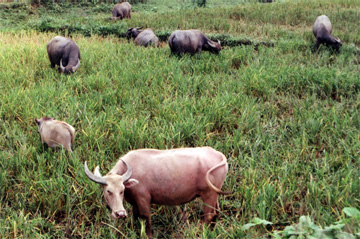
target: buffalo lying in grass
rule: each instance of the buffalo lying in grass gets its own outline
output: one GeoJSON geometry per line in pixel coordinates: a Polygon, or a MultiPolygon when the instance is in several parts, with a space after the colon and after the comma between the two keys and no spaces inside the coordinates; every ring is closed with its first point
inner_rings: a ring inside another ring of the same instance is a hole
{"type": "Polygon", "coordinates": [[[160,43],[158,38],[151,29],[148,28],[143,30],[139,30],[143,28],[141,27],[137,28],[129,28],[127,32],[127,35],[128,39],[131,38],[133,38],[136,45],[145,46],[145,47],[149,46],[153,46],[158,47],[160,43]]]}

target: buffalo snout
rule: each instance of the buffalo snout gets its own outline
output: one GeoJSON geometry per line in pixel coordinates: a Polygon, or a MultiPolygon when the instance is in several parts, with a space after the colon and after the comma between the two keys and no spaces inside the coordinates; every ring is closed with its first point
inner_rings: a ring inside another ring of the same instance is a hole
{"type": "Polygon", "coordinates": [[[112,213],[113,217],[117,219],[122,218],[126,218],[127,216],[127,214],[125,210],[121,210],[121,211],[114,212],[112,213]]]}

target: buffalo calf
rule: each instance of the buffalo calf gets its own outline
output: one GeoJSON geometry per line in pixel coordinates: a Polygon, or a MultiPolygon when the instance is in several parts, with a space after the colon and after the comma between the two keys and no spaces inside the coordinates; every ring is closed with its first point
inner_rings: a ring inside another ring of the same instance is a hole
{"type": "Polygon", "coordinates": [[[72,152],[71,146],[74,141],[75,133],[75,129],[70,125],[62,121],[54,120],[54,118],[46,117],[38,119],[35,118],[35,122],[37,123],[39,129],[38,131],[40,135],[42,143],[46,143],[51,148],[60,146],[65,148],[68,152],[72,152]]]}

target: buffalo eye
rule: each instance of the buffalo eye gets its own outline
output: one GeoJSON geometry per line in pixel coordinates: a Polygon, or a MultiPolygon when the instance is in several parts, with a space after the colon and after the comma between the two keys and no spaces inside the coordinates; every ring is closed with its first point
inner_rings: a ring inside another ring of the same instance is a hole
{"type": "Polygon", "coordinates": [[[107,193],[110,195],[114,194],[109,190],[107,190],[107,193]]]}
{"type": "Polygon", "coordinates": [[[123,195],[124,193],[124,191],[122,191],[121,190],[120,195],[123,195]]]}

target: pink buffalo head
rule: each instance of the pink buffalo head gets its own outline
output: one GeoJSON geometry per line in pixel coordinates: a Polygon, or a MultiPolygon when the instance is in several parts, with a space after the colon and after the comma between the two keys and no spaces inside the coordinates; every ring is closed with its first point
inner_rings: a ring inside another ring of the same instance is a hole
{"type": "Polygon", "coordinates": [[[86,175],[93,181],[102,185],[103,187],[103,193],[107,204],[112,211],[111,216],[116,219],[123,218],[127,217],[127,213],[123,205],[124,196],[124,192],[126,188],[130,188],[138,184],[138,180],[134,179],[130,179],[132,172],[131,168],[126,162],[122,160],[122,162],[126,165],[127,171],[123,175],[115,174],[110,173],[104,176],[101,176],[98,165],[95,169],[93,174],[91,173],[87,166],[86,162],[84,163],[84,167],[86,175]]]}

